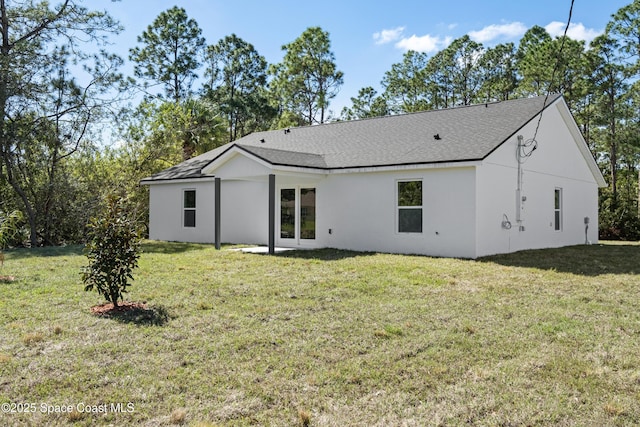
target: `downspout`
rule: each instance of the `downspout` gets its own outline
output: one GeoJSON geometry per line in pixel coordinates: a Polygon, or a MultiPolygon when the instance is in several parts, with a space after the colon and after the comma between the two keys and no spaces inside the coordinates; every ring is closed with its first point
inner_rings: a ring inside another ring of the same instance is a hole
{"type": "Polygon", "coordinates": [[[276,209],[275,192],[276,194],[276,178],[275,174],[269,174],[268,181],[269,191],[268,214],[268,252],[271,256],[275,254],[275,231],[276,209]]]}

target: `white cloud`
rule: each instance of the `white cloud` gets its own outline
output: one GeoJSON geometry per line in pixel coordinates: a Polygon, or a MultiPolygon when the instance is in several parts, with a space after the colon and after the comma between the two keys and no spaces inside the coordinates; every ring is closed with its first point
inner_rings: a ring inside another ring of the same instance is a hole
{"type": "Polygon", "coordinates": [[[398,28],[382,30],[381,32],[377,32],[372,35],[374,39],[376,44],[386,44],[398,40],[402,35],[406,27],[396,27],[398,28]]]}
{"type": "Polygon", "coordinates": [[[402,39],[395,44],[396,47],[407,51],[411,50],[428,53],[436,52],[447,47],[453,40],[451,37],[436,37],[426,34],[428,35],[420,36],[412,35],[411,37],[402,39]]]}
{"type": "Polygon", "coordinates": [[[480,43],[485,43],[500,38],[515,39],[521,37],[527,31],[527,27],[522,22],[512,22],[514,23],[497,24],[489,25],[478,31],[472,31],[468,33],[469,37],[473,40],[480,43]]]}
{"type": "MultiPolygon", "coordinates": [[[[588,43],[598,36],[604,31],[587,28],[581,23],[571,23],[567,32],[567,36],[575,40],[583,40],[588,43]]],[[[552,37],[558,37],[563,36],[566,25],[566,23],[555,21],[548,24],[545,28],[552,37]]]]}

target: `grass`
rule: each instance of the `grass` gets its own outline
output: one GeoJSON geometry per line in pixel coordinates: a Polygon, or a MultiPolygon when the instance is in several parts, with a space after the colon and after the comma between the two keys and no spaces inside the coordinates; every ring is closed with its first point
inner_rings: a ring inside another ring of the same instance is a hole
{"type": "Polygon", "coordinates": [[[105,302],[95,293],[83,293],[79,270],[87,262],[79,247],[8,251],[2,273],[16,279],[0,283],[0,403],[37,405],[33,413],[0,413],[0,425],[143,425],[234,426],[257,425],[288,426],[432,426],[445,425],[526,426],[640,425],[640,246],[636,244],[609,244],[523,252],[473,261],[324,250],[292,252],[274,256],[244,254],[200,245],[147,242],[127,301],[147,301],[148,310],[111,318],[92,316],[89,307],[105,302]]]}

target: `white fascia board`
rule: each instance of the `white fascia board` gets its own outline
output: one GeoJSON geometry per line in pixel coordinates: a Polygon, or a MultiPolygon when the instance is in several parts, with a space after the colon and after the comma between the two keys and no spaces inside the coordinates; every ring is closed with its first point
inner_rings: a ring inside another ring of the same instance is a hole
{"type": "Polygon", "coordinates": [[[377,166],[360,167],[333,169],[325,173],[338,174],[364,173],[381,172],[406,171],[416,170],[435,169],[463,168],[479,166],[483,162],[480,160],[474,160],[470,161],[446,162],[412,164],[399,165],[377,166]]]}
{"type": "Polygon", "coordinates": [[[462,168],[479,166],[482,163],[481,159],[476,161],[448,162],[415,164],[380,166],[355,167],[345,168],[322,169],[288,166],[272,165],[273,172],[281,172],[295,174],[306,174],[329,175],[364,173],[404,171],[432,169],[462,168]]]}
{"type": "Polygon", "coordinates": [[[158,185],[164,184],[187,183],[194,183],[211,182],[215,181],[215,176],[205,176],[207,177],[195,178],[178,179],[156,180],[141,180],[139,185],[158,185]]]}

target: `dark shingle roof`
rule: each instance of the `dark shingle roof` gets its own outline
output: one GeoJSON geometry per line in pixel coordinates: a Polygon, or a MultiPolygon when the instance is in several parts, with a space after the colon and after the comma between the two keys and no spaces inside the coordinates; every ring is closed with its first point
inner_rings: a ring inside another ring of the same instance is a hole
{"type": "Polygon", "coordinates": [[[552,95],[547,97],[537,97],[446,109],[354,121],[336,122],[322,125],[254,133],[154,175],[144,181],[200,177],[202,169],[229,149],[235,146],[258,157],[271,164],[275,165],[322,169],[336,169],[482,160],[540,113],[543,109],[557,100],[561,95],[552,95]]]}

